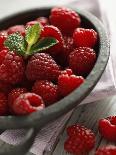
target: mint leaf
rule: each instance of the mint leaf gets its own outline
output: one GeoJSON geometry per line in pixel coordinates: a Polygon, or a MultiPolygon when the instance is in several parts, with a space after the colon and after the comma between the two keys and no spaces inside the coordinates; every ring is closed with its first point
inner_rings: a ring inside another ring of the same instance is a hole
{"type": "Polygon", "coordinates": [[[54,39],[56,38],[48,37],[44,37],[46,38],[42,38],[38,43],[33,46],[32,46],[31,50],[31,54],[39,52],[50,48],[58,43],[58,40],[54,39]]]}
{"type": "Polygon", "coordinates": [[[27,28],[26,33],[25,39],[28,45],[27,48],[27,52],[29,52],[32,45],[36,43],[40,36],[41,30],[41,26],[40,28],[39,22],[38,24],[34,24],[34,25],[27,28]]]}
{"type": "Polygon", "coordinates": [[[18,32],[12,34],[8,36],[4,44],[5,44],[5,46],[19,54],[25,57],[26,58],[31,55],[33,55],[33,54],[50,48],[58,43],[58,40],[54,39],[56,38],[50,37],[46,37],[39,39],[41,31],[40,25],[38,24],[36,24],[32,26],[27,28],[26,35],[25,37],[24,37],[18,32]]]}
{"type": "Polygon", "coordinates": [[[24,55],[25,47],[26,46],[25,43],[23,36],[18,32],[14,33],[8,36],[4,43],[4,45],[12,51],[15,51],[19,54],[24,55]]]}

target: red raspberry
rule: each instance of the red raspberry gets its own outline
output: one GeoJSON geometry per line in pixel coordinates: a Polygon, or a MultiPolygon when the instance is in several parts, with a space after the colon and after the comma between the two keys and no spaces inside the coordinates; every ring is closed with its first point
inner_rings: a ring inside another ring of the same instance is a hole
{"type": "Polygon", "coordinates": [[[44,17],[40,17],[36,19],[36,20],[42,24],[44,26],[48,25],[49,23],[48,18],[44,17]]]}
{"type": "Polygon", "coordinates": [[[36,111],[42,110],[44,107],[44,103],[41,97],[40,96],[33,93],[24,93],[26,94],[22,94],[14,101],[13,105],[13,109],[15,113],[15,114],[20,115],[24,115],[29,114],[36,111]]]}
{"type": "Polygon", "coordinates": [[[99,124],[99,130],[102,136],[108,140],[116,142],[116,116],[112,116],[102,119],[100,119],[99,124]]]}
{"type": "Polygon", "coordinates": [[[50,20],[51,24],[59,28],[62,32],[62,33],[67,34],[72,34],[75,29],[76,28],[80,26],[80,22],[81,22],[79,15],[74,11],[67,8],[61,7],[56,7],[51,10],[51,14],[49,18],[50,18],[50,20]]]}
{"type": "Polygon", "coordinates": [[[51,54],[53,56],[55,56],[61,52],[63,48],[63,44],[64,44],[62,35],[58,28],[54,26],[50,25],[51,26],[46,26],[44,27],[42,32],[41,33],[41,37],[52,37],[58,40],[60,42],[46,51],[51,54]]]}
{"type": "Polygon", "coordinates": [[[4,93],[0,92],[0,116],[5,115],[8,113],[8,107],[7,102],[7,98],[4,93]]]}
{"type": "Polygon", "coordinates": [[[0,31],[0,49],[1,51],[4,47],[4,41],[6,40],[7,36],[7,31],[0,31]]]}
{"type": "Polygon", "coordinates": [[[73,50],[74,49],[73,38],[71,37],[66,37],[65,35],[64,40],[65,44],[64,45],[64,49],[62,53],[63,57],[63,62],[64,60],[65,64],[68,64],[69,55],[73,50]]]}
{"type": "Polygon", "coordinates": [[[26,88],[16,88],[12,90],[8,95],[8,103],[11,113],[13,112],[13,104],[16,99],[22,94],[27,92],[26,88]]]}
{"type": "Polygon", "coordinates": [[[38,53],[34,55],[33,55],[29,61],[28,62],[26,70],[26,73],[28,80],[33,80],[31,81],[38,80],[57,80],[58,77],[60,73],[60,69],[59,67],[50,55],[45,53],[38,53]]]}
{"type": "Polygon", "coordinates": [[[15,84],[21,81],[24,75],[24,62],[22,57],[16,54],[16,52],[6,50],[2,50],[0,53],[0,80],[10,84],[15,84]]]}
{"type": "Polygon", "coordinates": [[[74,51],[70,53],[72,54],[69,55],[69,65],[71,69],[72,69],[75,74],[80,75],[88,75],[92,69],[96,61],[96,54],[94,50],[90,48],[84,47],[81,47],[74,49],[74,51]]]}
{"type": "Polygon", "coordinates": [[[116,146],[108,146],[100,148],[96,151],[95,155],[116,155],[116,146]]]}
{"type": "Polygon", "coordinates": [[[96,30],[90,29],[78,28],[74,31],[73,36],[75,46],[80,47],[92,47],[90,48],[94,47],[95,43],[96,45],[97,39],[97,32],[94,31],[96,30]]]}
{"type": "Polygon", "coordinates": [[[88,138],[86,136],[90,137],[90,138],[95,139],[95,136],[91,130],[85,127],[78,124],[75,124],[67,127],[67,132],[68,136],[84,136],[84,138],[88,138]],[[94,138],[92,138],[92,137],[93,137],[94,138]]]}
{"type": "Polygon", "coordinates": [[[84,82],[84,78],[80,76],[71,75],[65,74],[61,74],[58,78],[58,88],[60,95],[64,97],[65,96],[72,92],[73,90],[77,88],[84,82]]]}
{"type": "Polygon", "coordinates": [[[33,87],[32,90],[33,92],[39,95],[43,98],[44,101],[46,106],[48,106],[56,102],[57,100],[58,102],[58,91],[57,86],[52,83],[52,82],[45,80],[40,80],[42,81],[37,81],[35,82],[33,87]]]}
{"type": "Polygon", "coordinates": [[[86,155],[84,154],[88,153],[86,149],[85,150],[85,145],[83,139],[77,138],[75,136],[71,136],[73,137],[69,137],[65,142],[64,145],[64,149],[69,153],[76,155],[86,155]]]}
{"type": "Polygon", "coordinates": [[[66,56],[70,56],[69,55],[72,51],[74,47],[73,40],[73,39],[74,38],[70,37],[65,36],[64,39],[64,44],[65,42],[64,47],[64,53],[66,56]]]}
{"type": "Polygon", "coordinates": [[[26,27],[36,25],[34,24],[38,24],[38,21],[30,21],[26,23],[26,27]]]}
{"type": "Polygon", "coordinates": [[[4,45],[1,49],[1,51],[4,50],[10,50],[5,46],[4,45]]]}
{"type": "Polygon", "coordinates": [[[70,75],[68,76],[73,75],[73,73],[71,69],[68,69],[61,71],[61,75],[68,75],[66,74],[70,75]]]}
{"type": "Polygon", "coordinates": [[[7,33],[8,31],[8,35],[13,33],[18,32],[22,34],[22,36],[25,36],[25,29],[24,25],[17,25],[13,26],[9,28],[8,27],[7,33]]]}
{"type": "Polygon", "coordinates": [[[93,132],[89,129],[85,128],[84,126],[76,125],[71,125],[73,126],[69,126],[67,129],[67,132],[69,136],[69,137],[66,141],[64,145],[64,149],[70,153],[72,153],[76,155],[80,155],[84,154],[83,155],[87,153],[93,149],[95,144],[95,136],[93,132]]]}
{"type": "Polygon", "coordinates": [[[7,36],[8,36],[8,34],[6,30],[2,30],[1,32],[0,30],[0,35],[7,36]]]}
{"type": "Polygon", "coordinates": [[[35,20],[36,21],[31,21],[27,22],[25,27],[27,28],[28,27],[32,26],[36,24],[40,24],[40,26],[43,32],[43,26],[40,22],[35,20]]]}
{"type": "Polygon", "coordinates": [[[36,21],[30,21],[26,23],[26,27],[32,26],[39,23],[37,22],[39,21],[34,20],[36,21]]]}
{"type": "Polygon", "coordinates": [[[12,88],[13,87],[9,84],[2,81],[0,81],[0,92],[2,92],[6,94],[9,93],[9,92],[12,88]]]}
{"type": "Polygon", "coordinates": [[[68,65],[69,60],[67,59],[69,59],[69,55],[73,50],[74,46],[73,43],[73,39],[74,38],[65,36],[64,39],[64,47],[62,51],[61,49],[61,51],[57,57],[55,57],[55,58],[58,63],[59,64],[64,67],[67,67],[68,65]]]}

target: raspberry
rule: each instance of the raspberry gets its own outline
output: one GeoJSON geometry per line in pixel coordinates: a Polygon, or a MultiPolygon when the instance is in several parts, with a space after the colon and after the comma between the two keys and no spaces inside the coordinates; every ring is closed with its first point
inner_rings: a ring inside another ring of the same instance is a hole
{"type": "Polygon", "coordinates": [[[60,73],[60,69],[59,67],[50,55],[45,53],[38,53],[34,55],[33,55],[29,61],[28,62],[26,70],[26,73],[28,80],[33,80],[31,81],[36,80],[57,80],[58,77],[60,73]]]}
{"type": "Polygon", "coordinates": [[[73,40],[73,39],[74,38],[65,36],[64,39],[65,44],[64,45],[64,53],[66,56],[70,56],[69,55],[72,51],[74,47],[73,40]]]}
{"type": "Polygon", "coordinates": [[[62,76],[63,75],[67,75],[68,73],[68,76],[73,75],[73,73],[71,69],[68,69],[61,71],[62,76]]]}
{"type": "Polygon", "coordinates": [[[99,120],[99,130],[102,136],[107,139],[107,140],[116,142],[116,116],[112,116],[102,119],[99,120]]]}
{"type": "Polygon", "coordinates": [[[16,54],[16,52],[6,50],[2,50],[0,53],[0,80],[7,83],[11,84],[15,84],[21,81],[23,77],[24,73],[24,65],[23,58],[20,56],[16,54]]]}
{"type": "Polygon", "coordinates": [[[116,146],[110,145],[112,146],[108,146],[100,148],[96,151],[95,155],[116,155],[116,146]]]}
{"type": "Polygon", "coordinates": [[[85,136],[82,138],[87,138],[87,136],[91,138],[94,139],[95,137],[95,136],[91,130],[83,126],[76,124],[72,125],[67,127],[67,132],[68,136],[85,136]],[[92,137],[93,137],[94,138],[92,138],[92,137]]]}
{"type": "Polygon", "coordinates": [[[40,80],[42,81],[37,81],[35,82],[33,87],[32,90],[33,92],[41,96],[42,97],[44,101],[46,106],[48,106],[52,104],[57,101],[58,101],[58,95],[57,86],[52,83],[52,82],[45,80],[40,80]]]}
{"type": "Polygon", "coordinates": [[[65,74],[61,74],[58,78],[58,88],[60,95],[64,97],[65,96],[72,92],[73,90],[77,88],[84,82],[84,78],[80,76],[76,76],[72,74],[72,75],[65,74]]]}
{"type": "Polygon", "coordinates": [[[63,57],[63,62],[64,60],[65,64],[69,64],[68,63],[69,54],[73,51],[74,46],[73,43],[73,38],[71,37],[66,37],[65,35],[64,40],[65,44],[64,45],[64,49],[62,53],[63,57]]]}
{"type": "Polygon", "coordinates": [[[0,116],[5,115],[8,113],[7,109],[8,111],[7,98],[4,93],[0,92],[0,116]]]}
{"type": "Polygon", "coordinates": [[[74,43],[76,47],[92,47],[90,48],[94,47],[95,43],[96,45],[97,39],[97,32],[94,31],[96,30],[90,29],[78,28],[74,31],[73,35],[74,43]]]}
{"type": "Polygon", "coordinates": [[[27,22],[25,27],[27,28],[28,27],[32,26],[36,24],[40,24],[41,29],[43,29],[43,25],[38,21],[34,20],[36,21],[31,21],[27,22]]]}
{"type": "Polygon", "coordinates": [[[12,88],[13,87],[9,84],[2,81],[0,81],[0,92],[2,92],[6,94],[9,93],[9,92],[12,88]]]}
{"type": "Polygon", "coordinates": [[[51,54],[53,56],[55,56],[60,53],[63,48],[63,44],[64,44],[62,35],[58,28],[54,26],[50,25],[51,26],[46,26],[44,27],[42,32],[41,33],[41,37],[53,37],[55,38],[60,42],[46,51],[51,54]]]}
{"type": "Polygon", "coordinates": [[[69,66],[73,71],[74,73],[78,75],[82,75],[85,76],[89,74],[93,67],[96,61],[96,54],[94,50],[90,48],[84,47],[80,47],[75,49],[73,50],[75,51],[71,52],[71,54],[69,56],[69,66]]]}
{"type": "Polygon", "coordinates": [[[22,94],[14,101],[13,105],[13,109],[15,113],[15,114],[20,115],[24,115],[29,114],[36,111],[42,110],[44,107],[44,103],[41,97],[40,96],[33,93],[23,93],[25,94],[22,94]]]}
{"type": "Polygon", "coordinates": [[[55,58],[58,63],[59,64],[64,67],[64,68],[68,66],[69,59],[68,61],[69,57],[69,55],[73,50],[74,46],[73,45],[73,39],[74,38],[65,36],[64,39],[64,47],[63,48],[57,57],[55,57],[55,58]]]}
{"type": "Polygon", "coordinates": [[[72,153],[76,155],[80,155],[83,154],[83,155],[87,153],[93,149],[95,144],[95,136],[93,132],[89,129],[85,128],[84,126],[76,125],[71,125],[73,126],[69,126],[67,129],[67,132],[69,137],[64,144],[64,149],[70,153],[72,153]]]}
{"type": "Polygon", "coordinates": [[[25,27],[22,25],[16,25],[14,26],[13,26],[9,28],[8,29],[7,31],[9,36],[11,34],[17,32],[21,33],[22,36],[25,36],[25,27]]]}
{"type": "Polygon", "coordinates": [[[8,95],[8,103],[10,110],[11,113],[13,113],[13,104],[16,99],[22,94],[27,92],[26,88],[16,88],[12,90],[8,95]]]}
{"type": "Polygon", "coordinates": [[[7,31],[0,31],[0,49],[1,51],[4,47],[4,41],[6,40],[7,36],[7,31]]]}
{"type": "Polygon", "coordinates": [[[57,27],[61,30],[63,34],[68,34],[68,35],[70,34],[71,35],[75,29],[76,28],[80,26],[80,22],[81,22],[79,15],[74,11],[67,8],[61,7],[56,7],[51,10],[51,14],[49,18],[50,18],[50,20],[51,24],[57,27]]]}
{"type": "Polygon", "coordinates": [[[30,21],[26,23],[26,27],[36,25],[34,24],[38,24],[38,21],[30,21]]]}
{"type": "Polygon", "coordinates": [[[48,18],[44,17],[40,17],[36,19],[37,21],[41,23],[41,25],[45,26],[49,24],[48,18]]]}
{"type": "Polygon", "coordinates": [[[0,50],[2,51],[3,50],[10,50],[5,46],[3,46],[0,50]]]}
{"type": "Polygon", "coordinates": [[[6,30],[2,30],[1,32],[0,30],[0,35],[7,36],[8,34],[6,30]]]}
{"type": "Polygon", "coordinates": [[[85,145],[83,141],[83,139],[77,138],[75,136],[71,136],[73,137],[69,137],[65,142],[64,145],[64,149],[69,153],[76,155],[84,155],[88,152],[85,150],[85,145]]]}
{"type": "Polygon", "coordinates": [[[38,24],[38,21],[30,21],[26,23],[26,27],[36,25],[34,24],[38,24]]]}

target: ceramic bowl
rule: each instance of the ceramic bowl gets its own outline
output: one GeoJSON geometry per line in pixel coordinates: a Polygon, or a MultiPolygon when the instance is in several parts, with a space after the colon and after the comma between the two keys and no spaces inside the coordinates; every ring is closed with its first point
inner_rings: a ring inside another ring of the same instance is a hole
{"type": "MultiPolygon", "coordinates": [[[[7,129],[14,129],[25,128],[29,130],[25,136],[25,140],[19,145],[14,147],[5,143],[4,144],[0,149],[0,155],[3,154],[7,155],[7,154],[11,155],[16,154],[17,150],[21,155],[26,153],[29,148],[32,144],[35,136],[38,130],[40,129],[49,122],[54,120],[66,113],[77,106],[86,96],[88,96],[99,80],[101,76],[104,71],[108,61],[109,55],[109,40],[102,24],[96,17],[89,13],[85,11],[78,10],[73,8],[81,17],[82,21],[82,27],[88,28],[92,28],[96,30],[98,32],[99,38],[98,42],[95,48],[95,50],[97,54],[97,60],[94,66],[94,67],[90,73],[86,78],[85,82],[77,89],[75,90],[70,94],[61,100],[50,106],[46,108],[42,111],[35,112],[29,115],[25,116],[4,116],[0,117],[0,129],[4,130],[7,129]]],[[[48,17],[50,13],[51,8],[50,7],[48,8],[41,8],[37,9],[29,10],[15,14],[1,20],[0,21],[0,30],[5,29],[13,25],[20,24],[24,24],[29,21],[33,20],[40,16],[43,16],[48,17]]]]}

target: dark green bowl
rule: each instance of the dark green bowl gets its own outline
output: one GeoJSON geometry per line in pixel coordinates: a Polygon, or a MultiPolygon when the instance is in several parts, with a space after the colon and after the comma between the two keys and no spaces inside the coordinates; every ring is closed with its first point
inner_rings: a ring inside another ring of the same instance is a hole
{"type": "MultiPolygon", "coordinates": [[[[73,8],[76,11],[80,14],[82,21],[82,27],[89,28],[93,28],[97,31],[99,36],[99,40],[95,48],[97,55],[97,60],[95,65],[93,69],[89,75],[87,77],[85,82],[81,86],[66,97],[65,98],[50,106],[46,108],[42,111],[35,112],[29,115],[20,117],[16,116],[10,116],[0,117],[0,128],[2,129],[6,129],[33,128],[35,128],[28,132],[28,143],[25,139],[25,142],[27,146],[27,148],[31,145],[33,139],[36,134],[37,129],[39,129],[45,125],[49,122],[54,120],[66,113],[78,105],[92,90],[96,84],[99,80],[105,68],[108,61],[109,55],[109,40],[102,24],[96,17],[89,13],[84,11],[77,10],[73,8]],[[29,144],[30,141],[30,145],[29,144]]],[[[18,13],[16,14],[0,20],[0,30],[5,29],[13,25],[18,24],[23,24],[27,22],[28,21],[33,20],[39,16],[44,16],[48,17],[50,12],[50,8],[41,8],[39,9],[29,10],[24,12],[18,13]]],[[[17,148],[13,148],[13,150],[7,145],[9,149],[7,150],[13,153],[12,154],[17,150],[17,148]]],[[[25,150],[23,152],[27,151],[26,147],[24,148],[24,145],[20,144],[22,145],[19,146],[25,150]]],[[[0,148],[0,154],[3,150],[4,153],[4,148],[1,150],[0,148]]],[[[8,155],[5,151],[5,155],[8,155]]]]}

